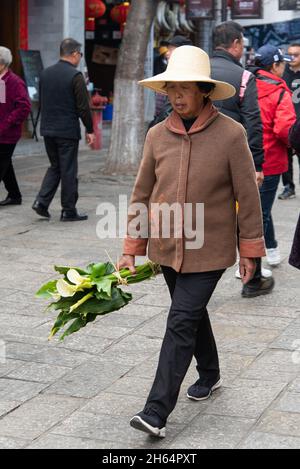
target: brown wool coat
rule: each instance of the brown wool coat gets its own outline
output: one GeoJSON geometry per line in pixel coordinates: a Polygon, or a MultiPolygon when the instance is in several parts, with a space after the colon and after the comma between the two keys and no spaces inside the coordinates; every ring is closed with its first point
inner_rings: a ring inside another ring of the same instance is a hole
{"type": "MultiPolygon", "coordinates": [[[[134,239],[128,235],[124,242],[123,254],[146,256],[148,244],[148,255],[151,260],[165,266],[169,266],[181,273],[201,272],[224,269],[236,263],[237,233],[236,200],[239,204],[238,222],[240,233],[239,245],[240,255],[244,257],[261,257],[265,255],[260,199],[256,181],[253,159],[248,146],[244,127],[222,114],[209,102],[190,130],[187,133],[179,116],[175,111],[163,122],[152,128],[148,133],[145,143],[143,156],[133,191],[131,203],[143,203],[149,207],[150,203],[179,203],[182,208],[184,203],[204,203],[204,245],[198,249],[187,249],[185,237],[158,238],[134,239]]],[[[153,229],[149,215],[149,229],[153,229]]],[[[128,224],[135,217],[129,215],[128,224]]]]}

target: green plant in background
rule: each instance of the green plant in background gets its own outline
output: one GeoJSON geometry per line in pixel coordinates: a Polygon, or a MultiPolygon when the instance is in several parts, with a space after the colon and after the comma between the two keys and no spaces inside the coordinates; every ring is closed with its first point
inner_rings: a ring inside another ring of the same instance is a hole
{"type": "Polygon", "coordinates": [[[63,275],[63,278],[51,281],[42,286],[35,297],[52,300],[47,309],[53,309],[59,312],[52,329],[49,338],[50,339],[55,335],[71,321],[73,321],[60,337],[60,340],[78,331],[89,323],[94,321],[99,315],[104,315],[122,308],[128,304],[132,299],[132,295],[122,290],[119,285],[128,285],[141,282],[154,276],[160,272],[160,266],[149,261],[147,263],[136,267],[136,273],[134,276],[127,268],[117,272],[112,262],[91,264],[86,269],[55,266],[56,272],[63,275]]]}

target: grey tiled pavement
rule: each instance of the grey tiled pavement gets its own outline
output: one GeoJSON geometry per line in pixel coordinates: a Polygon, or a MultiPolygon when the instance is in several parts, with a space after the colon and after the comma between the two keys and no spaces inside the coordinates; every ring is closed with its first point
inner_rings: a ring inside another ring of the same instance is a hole
{"type": "MultiPolygon", "coordinates": [[[[185,396],[186,387],[196,379],[194,362],[190,367],[180,393],[178,404],[169,421],[166,439],[158,441],[132,429],[128,423],[131,416],[142,407],[153,380],[169,304],[168,292],[161,277],[131,288],[134,293],[134,302],[124,309],[102,318],[62,343],[57,340],[46,341],[55,314],[45,311],[45,302],[34,299],[34,293],[41,284],[55,276],[52,269],[54,263],[83,266],[92,261],[107,260],[106,250],[115,261],[121,248],[121,241],[99,240],[96,235],[96,206],[101,202],[115,202],[119,194],[130,194],[133,178],[106,177],[101,171],[106,153],[83,151],[80,155],[80,199],[78,207],[89,212],[89,222],[64,225],[59,222],[60,208],[58,196],[51,208],[52,218],[51,222],[40,220],[30,208],[47,166],[46,157],[35,148],[31,155],[16,157],[15,164],[24,197],[24,206],[0,210],[0,289],[1,351],[6,353],[0,359],[0,448],[191,448],[300,448],[300,273],[288,265],[287,259],[299,210],[300,188],[296,199],[284,202],[276,201],[274,217],[284,263],[273,271],[277,286],[271,295],[250,300],[241,299],[240,282],[234,278],[234,267],[228,270],[215,292],[209,309],[218,344],[224,385],[209,401],[198,403],[189,402],[185,396]]],[[[31,154],[32,143],[27,143],[23,150],[31,154]]],[[[0,197],[6,195],[1,186],[0,197]]]]}

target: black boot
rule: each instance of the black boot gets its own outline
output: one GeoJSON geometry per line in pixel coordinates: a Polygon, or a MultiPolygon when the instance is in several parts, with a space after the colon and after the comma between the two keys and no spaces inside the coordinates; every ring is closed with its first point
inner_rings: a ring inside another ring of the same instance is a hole
{"type": "Polygon", "coordinates": [[[78,213],[77,210],[71,211],[67,210],[63,210],[62,212],[61,219],[62,222],[69,222],[80,221],[84,221],[88,219],[88,215],[78,213]]]}

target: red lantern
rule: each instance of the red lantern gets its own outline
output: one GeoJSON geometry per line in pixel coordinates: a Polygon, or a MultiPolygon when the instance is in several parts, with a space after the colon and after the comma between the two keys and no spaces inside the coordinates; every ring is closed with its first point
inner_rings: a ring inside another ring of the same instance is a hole
{"type": "Polygon", "coordinates": [[[113,21],[118,23],[123,26],[126,22],[130,7],[130,3],[128,2],[123,2],[123,3],[112,8],[111,13],[111,17],[113,21]]]}
{"type": "Polygon", "coordinates": [[[86,0],[85,5],[86,10],[85,15],[86,13],[86,18],[97,18],[101,17],[105,14],[106,10],[106,6],[102,0],[86,0]]]}
{"type": "Polygon", "coordinates": [[[85,29],[88,31],[95,31],[96,27],[95,26],[95,19],[101,17],[105,14],[106,10],[106,6],[102,0],[86,0],[85,5],[86,27],[85,29]]]}

